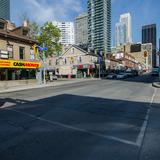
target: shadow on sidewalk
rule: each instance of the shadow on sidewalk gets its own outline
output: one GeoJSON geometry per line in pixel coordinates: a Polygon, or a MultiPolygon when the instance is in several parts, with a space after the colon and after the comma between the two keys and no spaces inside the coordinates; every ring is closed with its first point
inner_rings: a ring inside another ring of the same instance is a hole
{"type": "MultiPolygon", "coordinates": [[[[134,77],[127,78],[125,79],[111,79],[111,81],[119,81],[130,82],[143,83],[150,84],[148,83],[152,84],[153,80],[154,82],[157,77],[153,76],[149,75],[151,74],[147,74],[145,75],[134,77]]],[[[104,77],[103,80],[105,80],[104,77]]]]}

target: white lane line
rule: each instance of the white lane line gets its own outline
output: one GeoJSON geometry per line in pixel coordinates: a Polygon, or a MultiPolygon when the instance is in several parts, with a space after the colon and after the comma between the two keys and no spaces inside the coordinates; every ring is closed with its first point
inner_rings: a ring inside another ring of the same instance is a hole
{"type": "Polygon", "coordinates": [[[153,94],[150,102],[149,107],[146,114],[145,119],[142,126],[139,134],[137,138],[136,143],[139,147],[140,146],[142,145],[145,134],[147,128],[149,117],[151,110],[152,105],[155,97],[156,95],[157,89],[154,89],[154,93],[153,94]]]}
{"type": "Polygon", "coordinates": [[[99,134],[95,132],[89,131],[85,129],[79,128],[69,125],[64,124],[59,122],[49,120],[39,117],[35,116],[31,114],[30,114],[20,111],[14,109],[10,109],[6,108],[5,110],[7,110],[19,113],[32,118],[37,120],[45,122],[55,126],[55,125],[58,126],[69,129],[77,131],[84,133],[85,133],[95,136],[102,138],[109,139],[107,140],[112,140],[125,144],[136,146],[138,146],[136,142],[134,142],[123,139],[108,135],[100,134],[99,134]]]}

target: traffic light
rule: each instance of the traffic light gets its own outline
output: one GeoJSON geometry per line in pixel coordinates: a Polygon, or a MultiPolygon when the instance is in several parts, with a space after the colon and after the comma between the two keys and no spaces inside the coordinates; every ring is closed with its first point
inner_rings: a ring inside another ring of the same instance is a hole
{"type": "Polygon", "coordinates": [[[38,47],[35,43],[32,47],[34,51],[34,54],[38,54],[38,47]]]}
{"type": "Polygon", "coordinates": [[[144,57],[147,57],[148,55],[147,51],[144,52],[144,57]]]}

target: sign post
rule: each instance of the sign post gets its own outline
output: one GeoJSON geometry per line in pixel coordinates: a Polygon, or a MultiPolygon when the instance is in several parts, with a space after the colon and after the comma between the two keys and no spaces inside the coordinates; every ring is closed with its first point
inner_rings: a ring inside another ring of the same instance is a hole
{"type": "MultiPolygon", "coordinates": [[[[43,68],[44,66],[43,75],[43,81],[45,85],[46,83],[46,58],[44,50],[43,51],[43,68]]],[[[44,48],[44,43],[43,46],[44,48]]]]}
{"type": "MultiPolygon", "coordinates": [[[[159,66],[159,70],[158,68],[159,78],[159,83],[160,81],[160,63],[159,66]]],[[[160,59],[160,51],[158,51],[157,55],[159,56],[159,61],[160,59]]]]}
{"type": "Polygon", "coordinates": [[[39,46],[38,45],[38,50],[42,52],[43,60],[43,83],[46,84],[46,79],[45,75],[46,69],[46,60],[45,51],[47,51],[47,48],[44,47],[44,45],[43,43],[43,47],[39,46]]]}
{"type": "Polygon", "coordinates": [[[101,79],[101,57],[99,55],[98,59],[99,67],[99,79],[101,79]]]}

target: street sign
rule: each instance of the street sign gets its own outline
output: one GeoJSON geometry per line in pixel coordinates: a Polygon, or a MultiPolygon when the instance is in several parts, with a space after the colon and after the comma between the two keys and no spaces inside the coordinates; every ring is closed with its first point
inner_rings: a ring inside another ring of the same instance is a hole
{"type": "Polygon", "coordinates": [[[44,47],[38,46],[37,46],[39,51],[47,51],[48,49],[44,47]]]}

